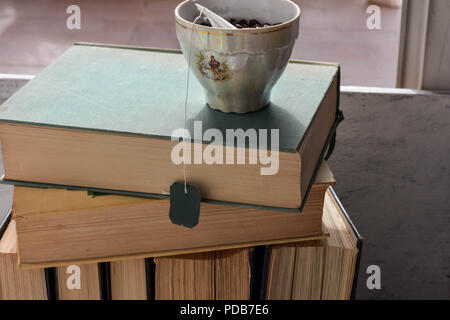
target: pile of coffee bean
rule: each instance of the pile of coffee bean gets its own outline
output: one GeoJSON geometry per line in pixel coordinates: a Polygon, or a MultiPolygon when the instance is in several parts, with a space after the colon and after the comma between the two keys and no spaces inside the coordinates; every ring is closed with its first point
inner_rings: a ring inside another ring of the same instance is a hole
{"type": "Polygon", "coordinates": [[[231,18],[229,21],[232,24],[239,29],[246,28],[255,28],[268,27],[270,26],[280,24],[278,23],[274,24],[264,23],[260,23],[258,20],[254,19],[248,21],[244,19],[241,19],[239,20],[231,18]]]}
{"type": "MultiPolygon", "coordinates": [[[[230,18],[232,19],[227,20],[237,28],[239,29],[246,28],[259,28],[272,26],[280,24],[280,23],[271,24],[267,23],[261,23],[257,20],[256,19],[252,19],[248,21],[245,19],[239,19],[230,18]]],[[[204,21],[199,23],[200,25],[205,26],[211,27],[209,20],[205,19],[204,21]]]]}

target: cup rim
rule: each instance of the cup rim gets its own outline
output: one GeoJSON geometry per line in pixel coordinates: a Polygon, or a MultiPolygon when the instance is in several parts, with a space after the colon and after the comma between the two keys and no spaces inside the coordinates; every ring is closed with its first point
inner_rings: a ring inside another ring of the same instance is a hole
{"type": "Polygon", "coordinates": [[[287,28],[300,18],[301,14],[301,9],[297,4],[290,0],[282,0],[290,3],[297,11],[295,17],[291,19],[281,23],[277,25],[267,27],[259,28],[245,28],[239,29],[221,28],[209,27],[200,25],[186,20],[179,15],[179,11],[182,6],[191,1],[192,0],[184,0],[174,10],[176,22],[183,27],[193,30],[198,31],[204,31],[208,33],[214,33],[233,34],[239,35],[253,33],[266,33],[276,31],[287,28]]]}

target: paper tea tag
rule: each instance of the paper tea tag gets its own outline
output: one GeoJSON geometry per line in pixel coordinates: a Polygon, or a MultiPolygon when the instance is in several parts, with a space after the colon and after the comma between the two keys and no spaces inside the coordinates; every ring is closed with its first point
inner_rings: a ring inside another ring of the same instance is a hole
{"type": "Polygon", "coordinates": [[[184,183],[180,182],[176,182],[171,185],[170,190],[170,208],[169,217],[173,224],[181,225],[185,227],[192,228],[198,224],[199,220],[201,199],[201,195],[199,189],[192,185],[187,184],[187,193],[185,193],[184,183]]]}
{"type": "Polygon", "coordinates": [[[200,14],[204,14],[208,19],[213,27],[218,28],[238,29],[235,26],[220,16],[205,7],[202,6],[198,4],[195,4],[200,13],[200,14]]]}

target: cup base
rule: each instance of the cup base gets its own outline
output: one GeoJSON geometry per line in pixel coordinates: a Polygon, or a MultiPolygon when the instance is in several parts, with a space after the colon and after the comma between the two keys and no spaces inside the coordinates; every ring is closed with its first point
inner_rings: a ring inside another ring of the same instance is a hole
{"type": "Polygon", "coordinates": [[[249,99],[246,101],[237,101],[233,98],[226,100],[223,98],[214,96],[210,96],[207,94],[206,96],[207,104],[211,109],[220,111],[226,113],[232,113],[243,114],[247,113],[256,112],[265,108],[270,105],[270,97],[265,97],[254,99],[249,99]]]}

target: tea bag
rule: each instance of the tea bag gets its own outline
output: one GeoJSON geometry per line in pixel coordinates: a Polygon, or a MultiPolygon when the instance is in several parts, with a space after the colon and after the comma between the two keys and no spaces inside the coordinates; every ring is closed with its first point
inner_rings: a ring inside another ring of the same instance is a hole
{"type": "Polygon", "coordinates": [[[198,225],[199,221],[201,202],[201,194],[199,189],[193,185],[186,185],[182,182],[174,182],[170,188],[170,203],[169,218],[173,224],[180,225],[191,229],[198,225]]]}
{"type": "MultiPolygon", "coordinates": [[[[186,171],[186,164],[187,160],[185,148],[183,152],[184,161],[183,162],[183,170],[184,182],[174,182],[170,188],[170,205],[169,216],[172,223],[189,228],[194,228],[199,223],[199,219],[201,203],[201,194],[199,189],[193,185],[187,184],[186,171]]],[[[187,130],[187,107],[189,88],[191,57],[193,30],[191,30],[191,35],[189,47],[189,54],[187,76],[185,97],[184,106],[184,129],[187,130]]],[[[205,8],[201,8],[198,16],[193,21],[194,25],[201,17],[205,8]]],[[[186,143],[187,139],[185,135],[183,137],[183,143],[186,143]]],[[[184,148],[190,147],[190,143],[184,145],[184,148]]]]}
{"type": "Polygon", "coordinates": [[[236,29],[238,29],[236,27],[226,20],[220,16],[205,7],[202,6],[198,4],[195,4],[200,13],[203,13],[208,19],[213,27],[217,28],[236,29]]]}

